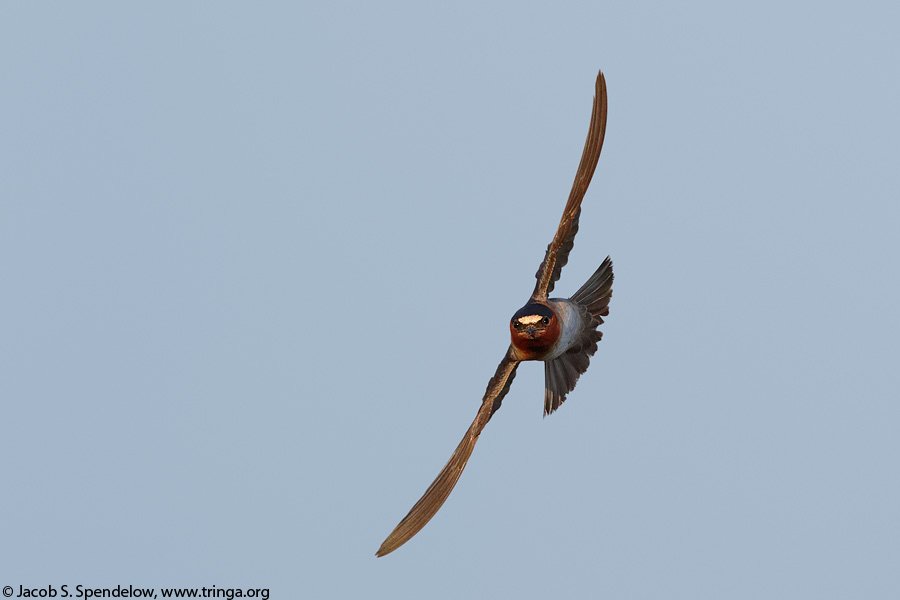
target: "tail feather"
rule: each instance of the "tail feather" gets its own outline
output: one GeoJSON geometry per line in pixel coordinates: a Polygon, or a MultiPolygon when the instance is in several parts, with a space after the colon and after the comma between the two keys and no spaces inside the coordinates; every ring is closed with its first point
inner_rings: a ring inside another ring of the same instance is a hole
{"type": "Polygon", "coordinates": [[[611,259],[608,257],[588,280],[569,300],[577,305],[582,312],[584,327],[579,338],[571,348],[559,357],[545,362],[545,397],[544,416],[549,415],[562,405],[568,393],[574,389],[580,375],[587,370],[591,356],[597,351],[597,343],[602,337],[602,333],[595,328],[604,322],[602,317],[609,315],[609,303],[612,293],[613,273],[611,259]]]}
{"type": "Polygon", "coordinates": [[[612,260],[608,256],[596,271],[570,299],[572,301],[586,307],[599,324],[604,322],[601,317],[609,315],[609,302],[612,294],[613,272],[612,260]]]}

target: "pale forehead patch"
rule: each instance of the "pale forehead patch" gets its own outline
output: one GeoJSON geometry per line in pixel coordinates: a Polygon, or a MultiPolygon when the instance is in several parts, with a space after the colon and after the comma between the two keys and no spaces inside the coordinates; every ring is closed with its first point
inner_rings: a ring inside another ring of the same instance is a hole
{"type": "Polygon", "coordinates": [[[524,316],[516,319],[521,323],[526,325],[536,323],[542,320],[544,317],[540,315],[530,315],[524,316]]]}

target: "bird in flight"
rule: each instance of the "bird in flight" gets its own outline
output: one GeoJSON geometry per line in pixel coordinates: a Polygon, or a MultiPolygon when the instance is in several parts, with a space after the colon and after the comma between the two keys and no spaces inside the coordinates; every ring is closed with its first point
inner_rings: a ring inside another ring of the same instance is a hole
{"type": "Polygon", "coordinates": [[[585,372],[602,336],[597,328],[608,314],[613,282],[612,262],[608,256],[580,289],[568,299],[548,298],[572,249],[578,226],[582,200],[593,176],[601,152],[607,121],[607,103],[606,84],[603,72],[598,72],[590,124],[583,153],[570,194],[556,233],[536,274],[537,283],[528,302],[513,315],[510,322],[511,344],[488,385],[477,415],[449,460],[421,498],[388,536],[375,555],[384,556],[394,551],[418,533],[438,511],[456,484],[484,427],[499,408],[511,385],[520,361],[544,361],[545,375],[544,416],[551,414],[565,401],[567,394],[573,390],[580,375],[585,372]]]}

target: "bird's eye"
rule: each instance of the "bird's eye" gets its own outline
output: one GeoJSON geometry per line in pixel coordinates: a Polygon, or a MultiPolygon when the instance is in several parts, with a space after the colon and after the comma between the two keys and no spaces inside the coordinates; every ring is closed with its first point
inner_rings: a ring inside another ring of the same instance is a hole
{"type": "Polygon", "coordinates": [[[542,324],[547,325],[550,323],[550,319],[546,316],[541,319],[542,324]]]}
{"type": "Polygon", "coordinates": [[[521,329],[522,325],[519,321],[514,321],[513,324],[514,328],[517,330],[521,329]]]}

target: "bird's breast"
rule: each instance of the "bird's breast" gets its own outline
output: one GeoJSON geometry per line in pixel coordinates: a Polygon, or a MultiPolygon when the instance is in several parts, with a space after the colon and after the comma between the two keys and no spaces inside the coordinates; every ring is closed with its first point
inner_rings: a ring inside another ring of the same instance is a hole
{"type": "Polygon", "coordinates": [[[561,355],[571,348],[577,339],[584,325],[581,313],[574,305],[567,300],[563,299],[549,299],[548,304],[557,316],[560,326],[560,332],[554,344],[541,360],[551,360],[561,355]]]}

